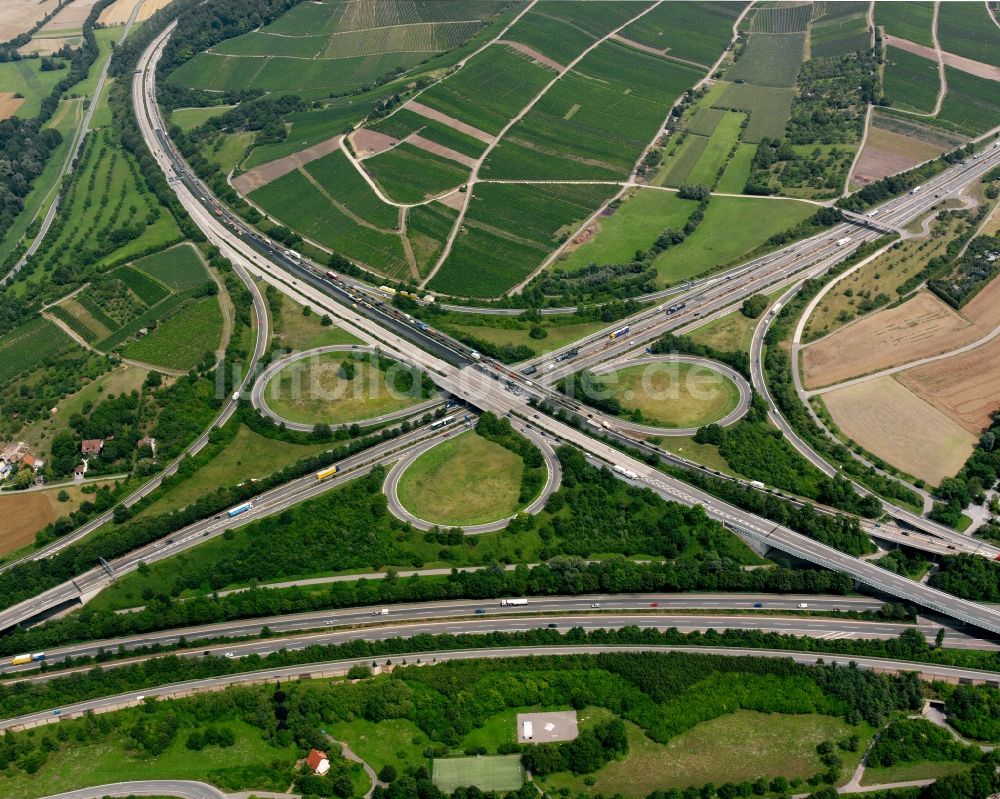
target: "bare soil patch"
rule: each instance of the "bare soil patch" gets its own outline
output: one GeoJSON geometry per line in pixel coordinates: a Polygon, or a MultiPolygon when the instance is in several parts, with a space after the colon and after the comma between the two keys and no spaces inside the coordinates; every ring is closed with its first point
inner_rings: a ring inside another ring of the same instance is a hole
{"type": "Polygon", "coordinates": [[[29,31],[34,25],[57,7],[59,0],[4,0],[2,11],[0,15],[0,41],[8,41],[22,33],[29,31]]]}
{"type": "Polygon", "coordinates": [[[996,339],[979,348],[958,356],[902,372],[897,377],[902,384],[941,411],[969,432],[978,436],[989,423],[990,417],[1000,403],[1000,340],[996,339]]]}
{"type": "Polygon", "coordinates": [[[0,496],[0,554],[8,553],[34,542],[34,535],[57,517],[49,501],[42,492],[12,493],[3,492],[0,496]]]}
{"type": "Polygon", "coordinates": [[[413,112],[430,119],[443,123],[456,130],[491,145],[494,140],[493,136],[475,127],[425,105],[416,100],[412,100],[403,107],[413,112]]]}
{"type": "Polygon", "coordinates": [[[948,352],[983,337],[1000,324],[1000,281],[994,280],[974,298],[959,314],[928,292],[921,292],[901,306],[880,311],[865,317],[808,346],[803,349],[803,378],[807,388],[818,388],[923,358],[948,352]]]}
{"type": "Polygon", "coordinates": [[[525,44],[519,42],[508,40],[498,40],[497,44],[503,44],[524,54],[533,60],[541,64],[558,72],[562,72],[566,67],[525,44]]]}
{"type": "Polygon", "coordinates": [[[361,128],[349,134],[348,139],[358,158],[362,159],[382,153],[393,147],[400,142],[395,138],[385,134],[364,128],[361,128]]]}
{"type": "Polygon", "coordinates": [[[600,224],[596,222],[582,229],[565,247],[563,253],[569,253],[590,241],[596,236],[600,229],[600,224]]]}
{"type": "Polygon", "coordinates": [[[455,210],[461,211],[465,200],[465,194],[456,189],[448,194],[437,198],[437,201],[455,210]]]}
{"type": "Polygon", "coordinates": [[[406,141],[411,144],[419,148],[432,153],[457,162],[471,169],[476,165],[476,159],[455,150],[444,145],[434,142],[415,133],[408,137],[406,141]]]}
{"type": "Polygon", "coordinates": [[[916,164],[939,156],[947,148],[917,138],[873,126],[869,131],[865,146],[856,166],[851,180],[862,185],[910,168],[916,164]]]}
{"type": "Polygon", "coordinates": [[[291,155],[260,165],[233,179],[232,183],[235,189],[243,194],[247,194],[301,167],[336,150],[340,145],[342,136],[338,135],[291,155]]]}
{"type": "Polygon", "coordinates": [[[15,97],[15,93],[11,92],[0,92],[0,120],[6,119],[14,115],[19,107],[24,103],[25,98],[21,98],[15,97]]]}
{"type": "Polygon", "coordinates": [[[936,485],[944,478],[956,474],[973,450],[977,438],[935,407],[919,397],[891,377],[881,378],[830,392],[823,397],[826,406],[839,428],[849,437],[896,467],[936,485]]]}
{"type": "MultiPolygon", "coordinates": [[[[961,71],[987,79],[1000,81],[1000,67],[995,66],[947,52],[942,50],[942,59],[945,64],[961,71]]],[[[919,56],[934,62],[938,61],[935,49],[908,40],[886,35],[885,40],[892,46],[919,56]]]]}

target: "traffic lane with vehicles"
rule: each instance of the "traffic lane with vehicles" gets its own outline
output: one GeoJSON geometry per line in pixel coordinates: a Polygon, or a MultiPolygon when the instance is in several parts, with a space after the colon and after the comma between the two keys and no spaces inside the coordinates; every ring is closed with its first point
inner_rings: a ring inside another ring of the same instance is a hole
{"type": "MultiPolygon", "coordinates": [[[[365,345],[328,345],[294,353],[273,362],[265,369],[255,381],[251,390],[251,402],[253,407],[279,424],[284,424],[288,429],[305,432],[310,432],[315,428],[315,424],[299,423],[283,418],[268,406],[266,394],[268,384],[276,374],[293,363],[305,359],[336,353],[343,353],[347,355],[354,353],[364,353],[378,357],[383,355],[402,361],[403,356],[396,353],[365,345]]],[[[356,420],[358,424],[367,426],[381,424],[421,414],[436,407],[444,402],[444,398],[438,396],[416,405],[374,417],[356,420]]],[[[309,390],[310,386],[303,386],[302,390],[309,390]]]]}
{"type": "MultiPolygon", "coordinates": [[[[562,474],[561,464],[550,441],[543,432],[532,428],[529,423],[520,428],[520,432],[534,444],[542,454],[546,469],[546,481],[538,496],[527,506],[513,515],[491,522],[469,525],[460,525],[464,535],[474,535],[497,531],[506,527],[514,517],[522,513],[534,515],[542,511],[550,496],[560,487],[562,474]]],[[[412,450],[389,470],[383,484],[383,490],[387,497],[388,508],[393,515],[419,529],[428,530],[441,525],[421,519],[404,507],[399,498],[398,492],[399,482],[404,472],[417,459],[442,441],[432,441],[412,450]]],[[[468,415],[468,420],[464,423],[470,427],[474,424],[477,416],[468,415]]]]}
{"type": "Polygon", "coordinates": [[[138,568],[141,562],[151,563],[177,554],[225,532],[283,510],[361,476],[377,466],[387,465],[405,453],[408,447],[418,444],[426,438],[440,436],[443,431],[426,425],[376,445],[339,462],[337,473],[330,479],[318,480],[315,473],[298,478],[261,494],[251,500],[254,507],[232,519],[223,512],[201,520],[108,562],[108,567],[98,566],[42,593],[0,612],[0,630],[26,623],[51,609],[72,603],[86,601],[118,577],[138,568]]]}
{"type": "MultiPolygon", "coordinates": [[[[889,594],[994,632],[1000,632],[1000,611],[956,598],[922,584],[914,583],[870,564],[858,560],[725,503],[720,502],[682,482],[650,470],[643,464],[550,417],[538,425],[563,440],[567,440],[600,457],[608,464],[623,462],[641,475],[643,482],[666,498],[688,504],[703,504],[710,516],[741,530],[743,535],[767,541],[769,545],[825,567],[845,572],[861,582],[889,594]]],[[[415,335],[392,343],[417,363],[426,364],[454,382],[453,395],[467,397],[480,407],[501,414],[514,411],[524,418],[535,417],[523,397],[515,397],[498,389],[488,378],[465,377],[474,370],[464,369],[457,372],[453,366],[421,350],[422,337],[415,335]]],[[[401,338],[368,318],[352,312],[348,306],[346,316],[377,338],[401,338]]],[[[240,244],[239,236],[210,216],[203,222],[213,235],[240,244]]],[[[162,39],[147,50],[143,57],[146,71],[158,45],[162,47],[162,39]]],[[[143,135],[153,148],[158,145],[148,124],[143,130],[143,135]]],[[[137,106],[142,106],[143,96],[140,90],[135,97],[137,106]]],[[[186,191],[177,191],[182,202],[188,199],[186,191]]],[[[276,262],[272,267],[281,268],[276,262]]]]}
{"type": "MultiPolygon", "coordinates": [[[[74,644],[46,649],[44,661],[50,664],[61,662],[68,658],[91,657],[123,648],[128,651],[152,645],[171,646],[183,639],[189,642],[227,637],[235,638],[259,635],[264,627],[275,633],[322,630],[327,627],[381,624],[387,620],[395,624],[482,615],[487,617],[567,612],[631,612],[660,613],[683,610],[697,612],[753,611],[755,617],[764,618],[775,612],[794,612],[800,615],[791,618],[808,619],[804,614],[876,611],[883,605],[869,598],[809,595],[739,594],[714,594],[626,593],[622,594],[595,594],[571,597],[563,596],[518,598],[524,604],[502,605],[499,599],[469,599],[332,609],[208,624],[74,644]]],[[[30,672],[38,668],[38,662],[14,666],[6,657],[0,667],[0,672],[6,675],[30,672]]],[[[926,622],[925,626],[934,636],[939,625],[926,622]]],[[[955,629],[955,636],[975,641],[975,636],[961,634],[955,629]]],[[[228,650],[233,645],[219,644],[217,648],[228,650]]]]}
{"type": "MultiPolygon", "coordinates": [[[[61,718],[76,717],[89,712],[102,713],[140,704],[147,698],[166,698],[208,691],[222,690],[232,685],[286,679],[319,678],[342,675],[355,666],[371,667],[372,658],[364,657],[268,669],[195,680],[126,692],[112,696],[98,698],[0,721],[0,729],[23,729],[55,722],[61,718]]],[[[763,649],[692,646],[644,646],[642,650],[648,652],[683,652],[716,656],[780,658],[802,664],[822,663],[896,673],[915,672],[923,679],[929,681],[939,680],[954,683],[961,680],[973,684],[989,684],[1000,687],[997,673],[982,670],[883,658],[832,655],[828,653],[796,652],[763,649]]],[[[614,652],[636,652],[635,646],[589,645],[553,645],[547,646],[515,647],[421,652],[387,658],[383,668],[399,665],[407,659],[435,663],[440,662],[533,656],[593,655],[614,652]]]]}

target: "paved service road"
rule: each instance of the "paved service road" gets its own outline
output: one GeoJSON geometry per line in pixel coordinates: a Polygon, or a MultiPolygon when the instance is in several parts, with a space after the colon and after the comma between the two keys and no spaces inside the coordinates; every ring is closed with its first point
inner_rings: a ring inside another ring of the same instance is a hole
{"type": "Polygon", "coordinates": [[[106,796],[117,797],[140,796],[169,796],[184,799],[227,799],[227,795],[217,788],[202,782],[178,780],[136,780],[95,786],[87,788],[78,789],[48,796],[42,799],[101,799],[106,796]]]}

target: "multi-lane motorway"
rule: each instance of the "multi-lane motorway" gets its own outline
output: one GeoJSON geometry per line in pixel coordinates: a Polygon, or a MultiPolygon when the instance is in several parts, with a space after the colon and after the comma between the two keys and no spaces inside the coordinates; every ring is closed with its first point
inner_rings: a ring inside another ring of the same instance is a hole
{"type": "MultiPolygon", "coordinates": [[[[406,355],[409,360],[437,374],[438,383],[455,395],[498,415],[515,414],[535,425],[557,440],[569,442],[608,464],[620,464],[636,475],[635,482],[651,488],[669,500],[703,505],[708,514],[749,538],[758,540],[808,561],[844,572],[875,589],[1000,634],[1000,611],[956,598],[863,562],[719,500],[659,472],[568,425],[531,409],[526,400],[546,396],[532,381],[520,379],[521,395],[503,390],[497,375],[487,376],[484,365],[461,368],[468,360],[468,350],[458,350],[442,338],[403,324],[402,328],[383,322],[388,316],[375,308],[340,306],[330,298],[338,295],[331,282],[318,277],[307,285],[297,285],[297,290],[328,309],[332,315],[362,329],[406,355]]],[[[153,68],[168,34],[169,29],[145,51],[133,83],[133,95],[144,137],[186,208],[211,239],[224,241],[232,255],[254,270],[272,274],[288,270],[278,259],[263,263],[260,255],[252,251],[242,230],[235,231],[207,208],[215,201],[201,201],[178,176],[184,167],[156,131],[162,129],[153,89],[153,68]]],[[[1000,160],[1000,151],[992,149],[981,158],[948,170],[945,179],[957,185],[968,182],[1000,160]]],[[[808,258],[810,265],[841,252],[846,256],[857,243],[848,245],[819,241],[801,243],[776,257],[783,258],[799,249],[816,250],[816,258],[808,258]]],[[[930,189],[892,201],[899,214],[914,213],[937,202],[930,189]]],[[[859,237],[874,238],[879,231],[851,226],[859,237]]],[[[758,290],[749,276],[744,287],[748,294],[758,290]]],[[[623,351],[636,345],[634,340],[620,344],[623,351]]],[[[301,271],[292,271],[287,280],[303,277],[301,271]]],[[[714,302],[734,302],[736,298],[728,296],[714,302]]],[[[650,340],[660,332],[649,330],[650,340]]]]}

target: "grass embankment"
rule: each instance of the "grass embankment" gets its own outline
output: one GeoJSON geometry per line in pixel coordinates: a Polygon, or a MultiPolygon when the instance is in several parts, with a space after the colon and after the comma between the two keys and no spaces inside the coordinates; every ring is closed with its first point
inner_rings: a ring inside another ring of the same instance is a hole
{"type": "Polygon", "coordinates": [[[688,363],[661,363],[633,366],[602,375],[601,380],[611,391],[626,412],[639,411],[644,423],[671,428],[698,427],[720,420],[737,406],[739,399],[739,389],[729,378],[712,369],[688,363]]]}
{"type": "Polygon", "coordinates": [[[268,405],[276,414],[290,421],[307,424],[324,423],[332,425],[347,424],[392,413],[417,404],[423,399],[418,391],[401,391],[404,380],[392,380],[409,371],[399,366],[382,369],[365,360],[354,360],[349,352],[325,354],[293,362],[276,374],[269,382],[265,394],[268,405]]]}
{"type": "Polygon", "coordinates": [[[461,526],[490,522],[510,516],[518,510],[518,500],[524,463],[521,457],[506,448],[470,431],[436,446],[416,459],[400,478],[398,493],[401,504],[420,519],[447,526],[461,526]]]}

